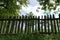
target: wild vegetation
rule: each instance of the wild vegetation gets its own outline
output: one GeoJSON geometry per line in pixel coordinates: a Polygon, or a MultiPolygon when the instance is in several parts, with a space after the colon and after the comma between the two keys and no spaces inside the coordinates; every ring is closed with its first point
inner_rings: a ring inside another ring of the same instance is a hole
{"type": "MultiPolygon", "coordinates": [[[[26,6],[27,5],[29,0],[0,0],[0,16],[19,16],[19,10],[20,10],[22,5],[26,6]],[[20,4],[17,4],[18,3],[20,4]]],[[[60,34],[44,34],[34,33],[30,33],[26,34],[20,33],[22,34],[12,35],[1,35],[0,33],[0,40],[60,40],[60,34]]],[[[53,0],[53,2],[50,0],[37,0],[40,4],[42,6],[42,10],[48,11],[47,10],[51,11],[53,9],[55,11],[57,6],[60,5],[60,0],[53,0]]],[[[30,17],[33,15],[31,14],[26,14],[30,17]]],[[[31,12],[30,11],[30,13],[31,13],[31,12]]],[[[36,22],[36,21],[35,20],[35,22],[36,22]]]]}

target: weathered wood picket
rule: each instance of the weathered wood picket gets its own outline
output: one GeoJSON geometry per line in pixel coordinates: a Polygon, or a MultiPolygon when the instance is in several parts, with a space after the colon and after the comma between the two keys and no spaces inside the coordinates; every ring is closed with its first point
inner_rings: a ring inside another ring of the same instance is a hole
{"type": "Polygon", "coordinates": [[[45,34],[49,34],[53,33],[56,34],[60,32],[60,15],[59,13],[59,18],[55,18],[53,14],[53,16],[50,15],[50,17],[46,16],[41,16],[43,17],[39,16],[38,17],[34,16],[30,17],[26,16],[17,16],[11,17],[13,16],[5,17],[0,17],[0,34],[13,34],[26,33],[33,33],[37,32],[35,33],[45,34]]]}

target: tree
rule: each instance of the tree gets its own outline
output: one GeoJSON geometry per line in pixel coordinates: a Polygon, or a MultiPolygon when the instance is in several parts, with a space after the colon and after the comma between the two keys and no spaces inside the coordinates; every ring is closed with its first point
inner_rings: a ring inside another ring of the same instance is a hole
{"type": "Polygon", "coordinates": [[[39,3],[41,3],[39,4],[43,6],[42,9],[47,10],[47,9],[52,10],[52,9],[55,10],[56,8],[60,3],[60,1],[58,0],[38,0],[39,3]]]}
{"type": "Polygon", "coordinates": [[[33,13],[32,12],[28,12],[30,13],[26,14],[27,16],[32,17],[33,15],[33,13]]]}
{"type": "Polygon", "coordinates": [[[20,10],[22,5],[27,5],[27,0],[0,0],[0,16],[14,16],[18,15],[19,11],[20,10]],[[19,3],[18,5],[16,4],[19,3]]]}

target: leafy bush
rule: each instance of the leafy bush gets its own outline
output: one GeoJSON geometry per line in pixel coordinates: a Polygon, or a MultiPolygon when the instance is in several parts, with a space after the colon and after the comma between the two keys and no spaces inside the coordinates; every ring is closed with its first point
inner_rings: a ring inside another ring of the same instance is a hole
{"type": "Polygon", "coordinates": [[[3,36],[5,35],[1,36],[3,35],[0,36],[0,40],[60,40],[60,37],[59,39],[60,35],[60,34],[51,34],[47,35],[49,34],[45,34],[33,33],[25,33],[23,34],[22,32],[21,34],[13,35],[7,35],[3,36]]]}

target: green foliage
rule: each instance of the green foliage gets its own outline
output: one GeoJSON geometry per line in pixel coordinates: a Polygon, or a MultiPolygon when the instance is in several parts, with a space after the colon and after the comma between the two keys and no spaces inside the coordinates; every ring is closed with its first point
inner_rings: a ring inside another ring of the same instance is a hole
{"type": "Polygon", "coordinates": [[[58,0],[36,0],[41,4],[39,5],[43,5],[42,9],[46,10],[48,7],[49,10],[53,9],[54,11],[56,9],[56,5],[57,7],[60,3],[60,1],[58,0]]]}
{"type": "MultiPolygon", "coordinates": [[[[0,3],[3,2],[4,5],[0,8],[0,16],[15,16],[19,14],[19,10],[21,9],[21,5],[23,5],[25,3],[25,5],[27,0],[21,0],[21,1],[20,0],[0,0],[0,3]],[[17,5],[17,2],[19,2],[20,4],[19,5],[17,5]],[[22,3],[22,4],[21,3],[22,3]],[[21,5],[20,4],[21,4],[21,5]],[[5,6],[4,6],[5,5],[5,6]]],[[[1,5],[1,4],[0,4],[1,5]]]]}
{"type": "MultiPolygon", "coordinates": [[[[33,18],[37,19],[37,16],[34,16],[32,12],[31,11],[28,15],[27,13],[28,19],[32,19],[30,18],[35,19],[33,18]]],[[[34,22],[36,25],[37,21],[38,20],[29,20],[29,24],[31,25],[31,22],[34,22]]]]}
{"type": "Polygon", "coordinates": [[[27,5],[28,1],[29,0],[17,0],[19,1],[21,5],[27,5]]]}
{"type": "Polygon", "coordinates": [[[33,15],[32,11],[31,13],[30,11],[29,14],[25,14],[29,17],[32,17],[33,15]]]}
{"type": "Polygon", "coordinates": [[[51,35],[45,34],[34,34],[31,33],[27,34],[22,34],[14,35],[8,36],[10,35],[0,36],[0,40],[60,40],[59,36],[60,38],[60,35],[58,34],[49,34],[51,35]]]}

